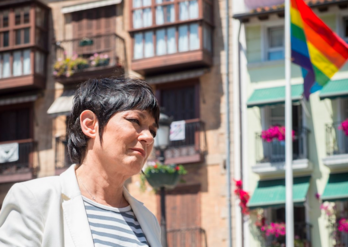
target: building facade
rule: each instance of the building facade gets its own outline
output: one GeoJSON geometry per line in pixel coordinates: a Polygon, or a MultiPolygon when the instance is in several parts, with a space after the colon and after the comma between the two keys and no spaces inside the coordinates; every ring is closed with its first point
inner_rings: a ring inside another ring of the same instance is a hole
{"type": "MultiPolygon", "coordinates": [[[[285,111],[284,107],[285,95],[284,29],[284,1],[246,1],[234,1],[234,27],[241,27],[240,37],[234,39],[234,51],[240,51],[240,58],[235,52],[234,59],[234,72],[240,68],[241,95],[243,118],[243,177],[245,188],[251,195],[249,203],[250,215],[245,217],[244,230],[244,246],[274,246],[285,242],[285,236],[266,235],[262,228],[273,223],[285,223],[285,139],[268,137],[265,131],[271,128],[281,133],[285,124],[285,111]]],[[[341,125],[347,118],[348,68],[346,64],[322,90],[311,95],[309,102],[302,98],[303,89],[301,69],[295,65],[291,65],[292,98],[293,152],[293,189],[295,234],[296,242],[304,244],[299,246],[346,246],[348,239],[347,233],[336,230],[340,219],[346,219],[348,215],[348,165],[348,138],[341,125]],[[328,216],[323,207],[327,208],[333,215],[328,216]]],[[[320,18],[335,32],[345,40],[347,36],[348,1],[322,1],[308,0],[307,3],[320,18]]]]}
{"type": "MultiPolygon", "coordinates": [[[[185,138],[173,140],[165,153],[166,163],[183,164],[189,173],[183,177],[186,182],[167,192],[166,202],[168,237],[169,246],[225,246],[228,238],[227,224],[226,149],[226,112],[225,91],[233,88],[225,88],[226,63],[224,50],[225,30],[225,1],[199,0],[113,0],[91,1],[84,0],[48,1],[3,1],[0,5],[0,26],[8,23],[0,32],[1,63],[0,94],[3,86],[4,97],[0,96],[0,117],[14,120],[5,127],[14,129],[3,134],[15,136],[0,138],[4,144],[18,145],[19,162],[25,158],[29,175],[24,175],[24,169],[11,161],[6,166],[0,163],[0,167],[10,167],[0,177],[1,202],[13,183],[35,178],[61,174],[71,163],[67,154],[66,124],[72,104],[72,97],[79,83],[91,78],[126,76],[144,79],[150,83],[161,105],[169,116],[180,122],[185,129],[185,138]],[[36,144],[24,155],[21,150],[26,140],[36,144]],[[24,114],[22,108],[23,99],[28,99],[23,106],[29,109],[24,114]],[[17,102],[12,102],[17,95],[17,87],[21,87],[17,102]],[[28,130],[21,128],[22,125],[31,126],[28,130]],[[5,72],[7,67],[13,74],[5,72]]],[[[150,189],[142,193],[139,187],[140,179],[138,175],[131,178],[126,185],[131,194],[143,202],[160,219],[160,208],[159,195],[150,189]]],[[[154,151],[152,160],[157,159],[154,151]]],[[[232,42],[229,46],[232,53],[232,42]]]]}

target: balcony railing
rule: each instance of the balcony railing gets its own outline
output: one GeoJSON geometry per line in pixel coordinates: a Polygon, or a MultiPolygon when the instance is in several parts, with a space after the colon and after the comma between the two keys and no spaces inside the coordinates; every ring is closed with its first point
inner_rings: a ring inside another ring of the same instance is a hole
{"type": "Polygon", "coordinates": [[[56,57],[57,61],[66,61],[67,58],[72,58],[76,57],[85,59],[88,63],[75,66],[72,76],[65,72],[63,75],[55,73],[56,80],[62,83],[79,82],[91,78],[114,76],[118,73],[123,74],[124,68],[127,68],[126,48],[124,39],[116,34],[103,34],[105,35],[100,35],[83,38],[60,41],[56,43],[56,57]],[[91,58],[95,55],[98,55],[104,57],[103,61],[91,58]]]}
{"type": "Polygon", "coordinates": [[[204,123],[199,119],[192,119],[190,120],[186,120],[185,129],[185,139],[178,141],[171,141],[171,142],[168,148],[165,152],[166,162],[167,164],[174,163],[194,163],[202,161],[202,156],[203,152],[201,148],[202,143],[201,136],[202,132],[204,135],[204,123]]]}
{"type": "MultiPolygon", "coordinates": [[[[295,240],[299,241],[300,242],[304,244],[299,246],[307,247],[311,247],[311,225],[307,223],[295,223],[294,226],[294,232],[295,240]]],[[[265,247],[282,246],[286,247],[285,242],[285,236],[281,236],[277,238],[273,235],[271,235],[265,238],[265,247]]]]}
{"type": "MultiPolygon", "coordinates": [[[[269,163],[285,162],[285,141],[279,141],[275,139],[270,142],[267,142],[262,139],[260,133],[256,133],[256,159],[257,163],[269,163]]],[[[304,159],[308,159],[308,137],[309,129],[303,128],[295,132],[293,143],[293,160],[304,159]]]]}
{"type": "Polygon", "coordinates": [[[70,160],[70,156],[68,155],[67,142],[67,137],[65,136],[57,136],[55,140],[55,166],[56,174],[58,175],[69,167],[69,166],[74,163],[70,160]]]}
{"type": "Polygon", "coordinates": [[[177,246],[184,247],[207,247],[207,238],[205,230],[201,228],[188,228],[186,229],[181,229],[169,230],[167,231],[167,235],[168,247],[179,247],[177,246]]]}
{"type": "Polygon", "coordinates": [[[17,141],[0,143],[3,144],[18,143],[18,150],[14,150],[14,152],[18,152],[18,159],[15,161],[11,161],[0,163],[0,183],[13,182],[17,182],[27,180],[33,178],[33,154],[35,146],[35,142],[30,139],[26,140],[19,140],[17,141]]]}
{"type": "Polygon", "coordinates": [[[327,155],[332,156],[330,155],[344,154],[348,154],[348,138],[343,131],[339,129],[340,123],[335,123],[333,124],[327,124],[326,127],[326,147],[327,155]]]}

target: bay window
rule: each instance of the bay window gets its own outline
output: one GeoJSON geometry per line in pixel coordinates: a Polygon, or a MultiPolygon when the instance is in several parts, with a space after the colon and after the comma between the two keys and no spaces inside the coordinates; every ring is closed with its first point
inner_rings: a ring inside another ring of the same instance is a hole
{"type": "MultiPolygon", "coordinates": [[[[3,78],[7,78],[13,76],[17,76],[28,75],[32,73],[31,60],[31,56],[32,50],[30,49],[26,49],[22,50],[16,50],[12,52],[8,52],[0,53],[0,79],[3,78]],[[12,64],[11,62],[12,59],[12,64]]],[[[44,64],[42,63],[40,68],[44,68],[44,64]]],[[[45,56],[43,52],[41,56],[45,56]]]]}

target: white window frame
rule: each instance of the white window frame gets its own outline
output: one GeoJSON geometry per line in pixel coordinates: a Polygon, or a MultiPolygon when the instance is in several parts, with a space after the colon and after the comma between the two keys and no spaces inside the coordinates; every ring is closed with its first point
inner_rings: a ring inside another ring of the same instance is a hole
{"type": "MultiPolygon", "coordinates": [[[[277,20],[269,23],[261,23],[261,45],[262,57],[262,61],[277,61],[275,60],[269,60],[268,57],[268,53],[271,51],[277,51],[274,49],[276,49],[280,50],[280,48],[269,48],[269,42],[268,31],[270,28],[279,27],[284,27],[284,20],[277,20]]],[[[284,50],[284,46],[283,48],[281,50],[284,50]]]]}

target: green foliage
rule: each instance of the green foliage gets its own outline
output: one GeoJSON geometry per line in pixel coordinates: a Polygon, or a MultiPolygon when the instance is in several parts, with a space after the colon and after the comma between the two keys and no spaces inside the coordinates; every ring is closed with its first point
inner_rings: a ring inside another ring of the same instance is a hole
{"type": "Polygon", "coordinates": [[[63,60],[58,60],[54,65],[54,75],[60,77],[60,76],[64,76],[69,77],[73,75],[77,70],[81,70],[87,68],[89,65],[88,60],[74,55],[73,57],[69,57],[63,60]]]}

